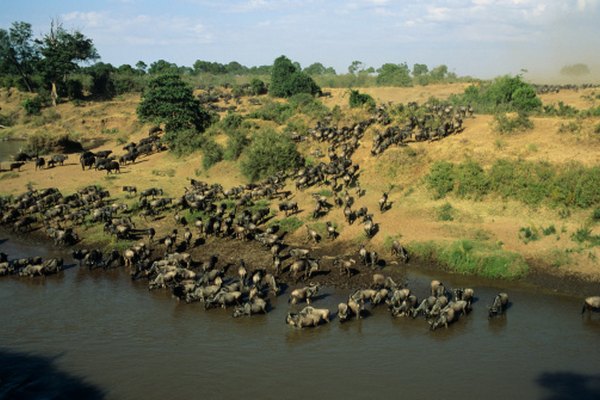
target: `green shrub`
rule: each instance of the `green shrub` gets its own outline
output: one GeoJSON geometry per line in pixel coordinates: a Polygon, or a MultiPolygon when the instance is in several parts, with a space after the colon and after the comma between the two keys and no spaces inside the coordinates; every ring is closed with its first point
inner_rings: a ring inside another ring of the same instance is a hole
{"type": "Polygon", "coordinates": [[[599,220],[600,222],[600,208],[595,208],[592,213],[591,216],[592,221],[598,222],[599,220]]]}
{"type": "Polygon", "coordinates": [[[552,235],[557,233],[556,229],[554,225],[551,225],[546,228],[542,228],[542,233],[545,235],[543,236],[547,236],[552,235]]]}
{"type": "Polygon", "coordinates": [[[42,98],[38,95],[37,95],[32,98],[27,99],[23,101],[22,105],[27,115],[40,115],[42,110],[43,104],[42,98]]]}
{"type": "Polygon", "coordinates": [[[248,117],[271,121],[281,124],[285,123],[294,113],[294,111],[291,105],[286,103],[282,103],[271,101],[269,101],[264,104],[258,109],[248,114],[248,117]]]}
{"type": "Polygon", "coordinates": [[[530,242],[539,240],[539,233],[536,227],[521,227],[519,231],[519,238],[526,244],[530,242]]]}
{"type": "Polygon", "coordinates": [[[307,93],[312,95],[319,94],[321,91],[319,87],[310,76],[302,72],[285,56],[279,56],[274,62],[271,75],[271,83],[269,89],[270,94],[276,97],[290,97],[299,93],[307,93]]]}
{"type": "Polygon", "coordinates": [[[294,143],[287,135],[279,134],[273,130],[266,130],[256,134],[246,152],[246,156],[241,165],[242,173],[252,181],[267,177],[279,171],[297,168],[303,164],[303,160],[294,143]]]}
{"type": "Polygon", "coordinates": [[[10,127],[14,125],[17,119],[17,114],[12,113],[14,114],[7,115],[3,114],[0,114],[0,125],[4,126],[5,127],[10,127]]]}
{"type": "Polygon", "coordinates": [[[574,121],[570,121],[567,123],[561,123],[558,130],[559,133],[579,133],[581,130],[581,125],[578,123],[574,121]]]}
{"type": "Polygon", "coordinates": [[[489,187],[489,181],[482,167],[474,161],[468,161],[455,166],[455,188],[454,190],[458,196],[468,198],[472,197],[478,199],[488,193],[489,187]]]}
{"type": "Polygon", "coordinates": [[[504,76],[498,78],[493,81],[467,87],[462,95],[452,96],[451,101],[458,104],[471,104],[478,112],[485,113],[499,113],[515,111],[521,113],[528,113],[541,109],[542,103],[532,86],[523,81],[520,76],[504,76]]]}
{"type": "Polygon", "coordinates": [[[226,133],[240,128],[244,120],[243,116],[239,114],[231,112],[228,112],[226,116],[219,121],[219,125],[226,133]]]}
{"type": "Polygon", "coordinates": [[[453,190],[454,184],[454,164],[444,161],[438,161],[432,165],[430,172],[425,178],[427,187],[434,192],[434,198],[439,199],[444,197],[453,190]]]}
{"type": "Polygon", "coordinates": [[[437,219],[440,221],[453,221],[454,219],[454,209],[450,203],[446,202],[442,206],[438,208],[437,213],[437,219]]]}
{"type": "Polygon", "coordinates": [[[495,115],[494,120],[494,129],[498,132],[504,134],[511,133],[520,132],[533,129],[534,125],[532,121],[526,115],[522,113],[518,113],[514,116],[510,116],[504,113],[500,113],[495,115]]]}
{"type": "Polygon", "coordinates": [[[295,232],[298,229],[303,226],[304,223],[296,217],[292,216],[293,217],[287,217],[273,223],[271,225],[277,224],[282,232],[286,232],[291,233],[295,232]]]}
{"type": "Polygon", "coordinates": [[[361,93],[357,90],[350,90],[349,100],[349,104],[350,108],[356,108],[366,106],[369,108],[374,108],[376,104],[374,99],[370,95],[365,93],[361,93]]]}
{"type": "Polygon", "coordinates": [[[228,139],[224,154],[224,158],[227,160],[237,160],[240,156],[245,148],[250,142],[246,135],[243,131],[239,130],[232,130],[228,135],[228,139]]]}
{"type": "Polygon", "coordinates": [[[150,81],[147,88],[143,92],[141,100],[137,108],[137,112],[138,118],[142,121],[151,121],[158,124],[164,123],[167,132],[172,131],[195,130],[202,133],[211,123],[215,122],[215,115],[210,113],[203,108],[199,100],[194,97],[192,90],[181,78],[179,75],[171,74],[164,75],[160,75],[150,81]]]}
{"type": "Polygon", "coordinates": [[[600,235],[596,235],[592,234],[592,229],[586,226],[582,226],[584,227],[579,228],[576,232],[571,235],[571,239],[575,242],[582,245],[588,245],[591,247],[600,245],[600,235]]]}
{"type": "Polygon", "coordinates": [[[169,150],[179,156],[190,154],[200,149],[202,146],[205,140],[202,134],[193,129],[186,129],[177,131],[171,130],[166,132],[163,138],[168,144],[169,150]]]}
{"type": "Polygon", "coordinates": [[[490,278],[513,279],[521,277],[527,274],[529,268],[522,256],[516,253],[503,250],[500,246],[479,241],[460,240],[447,244],[440,244],[433,242],[410,243],[409,250],[419,258],[438,263],[456,273],[478,275],[490,278]]]}
{"type": "Polygon", "coordinates": [[[317,119],[321,119],[325,117],[329,112],[329,110],[322,102],[311,95],[306,93],[300,93],[290,97],[288,101],[290,106],[298,113],[302,113],[313,118],[317,119]]]}
{"type": "Polygon", "coordinates": [[[212,139],[206,139],[202,146],[203,156],[202,162],[204,170],[208,170],[212,166],[217,163],[223,160],[224,152],[222,147],[212,139]]]}
{"type": "Polygon", "coordinates": [[[251,94],[255,96],[266,94],[268,91],[266,84],[261,80],[257,78],[255,78],[251,80],[249,89],[250,93],[251,94]]]}

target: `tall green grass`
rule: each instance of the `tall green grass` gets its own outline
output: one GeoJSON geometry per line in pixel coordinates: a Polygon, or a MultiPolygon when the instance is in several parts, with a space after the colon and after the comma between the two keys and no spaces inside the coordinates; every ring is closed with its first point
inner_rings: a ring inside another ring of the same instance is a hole
{"type": "Polygon", "coordinates": [[[553,165],[546,162],[534,162],[519,160],[499,159],[488,170],[484,170],[479,164],[470,160],[458,164],[442,161],[434,163],[425,179],[425,183],[435,199],[443,198],[450,193],[462,198],[469,198],[480,199],[484,196],[491,194],[498,195],[503,198],[517,200],[529,205],[536,206],[543,204],[560,207],[571,207],[586,208],[600,206],[600,167],[586,167],[578,163],[572,163],[561,166],[553,165]]]}
{"type": "Polygon", "coordinates": [[[449,243],[441,243],[432,241],[411,243],[408,247],[410,252],[420,259],[437,263],[451,271],[456,273],[477,275],[490,278],[513,279],[525,276],[528,272],[529,268],[524,259],[520,254],[504,250],[499,246],[483,242],[464,239],[449,243]]]}

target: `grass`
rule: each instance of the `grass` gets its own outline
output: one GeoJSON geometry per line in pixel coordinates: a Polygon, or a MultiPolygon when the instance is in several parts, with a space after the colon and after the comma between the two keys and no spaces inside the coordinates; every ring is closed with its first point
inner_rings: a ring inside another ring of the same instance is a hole
{"type": "Polygon", "coordinates": [[[437,217],[438,221],[453,221],[454,219],[454,215],[455,211],[451,204],[447,202],[440,206],[437,210],[437,217]]]}
{"type": "Polygon", "coordinates": [[[538,206],[543,203],[553,206],[566,208],[571,207],[587,208],[600,205],[600,166],[587,167],[574,162],[564,165],[555,165],[542,161],[535,162],[520,160],[499,159],[495,161],[489,169],[485,170],[475,161],[467,160],[461,163],[453,163],[445,161],[438,161],[431,166],[429,174],[425,178],[425,184],[432,194],[434,199],[440,199],[451,193],[462,198],[472,198],[478,200],[489,194],[495,194],[506,199],[514,199],[531,206],[538,206]]]}
{"type": "Polygon", "coordinates": [[[539,238],[540,238],[538,229],[536,227],[530,226],[532,227],[521,227],[519,230],[519,237],[522,242],[526,244],[530,242],[539,240],[539,238]]]}
{"type": "Polygon", "coordinates": [[[0,180],[12,179],[15,178],[19,177],[19,175],[17,172],[11,171],[9,172],[5,172],[1,174],[0,175],[0,180]]]}
{"type": "Polygon", "coordinates": [[[285,232],[292,233],[298,229],[303,226],[303,222],[297,218],[293,216],[287,217],[280,220],[275,220],[269,225],[275,225],[275,224],[279,225],[280,229],[285,232]]]}
{"type": "Polygon", "coordinates": [[[553,249],[550,253],[548,257],[551,266],[555,268],[559,268],[570,263],[571,261],[571,257],[569,252],[559,249],[553,249]]]}
{"type": "Polygon", "coordinates": [[[600,245],[600,235],[596,235],[592,233],[592,229],[586,226],[583,226],[578,229],[571,235],[571,239],[575,242],[581,245],[585,245],[589,247],[594,247],[600,245]]]}
{"type": "Polygon", "coordinates": [[[435,262],[453,272],[477,275],[489,278],[514,279],[524,276],[528,273],[529,268],[523,257],[519,254],[501,249],[501,245],[464,239],[449,243],[425,242],[411,243],[408,250],[418,258],[435,262]]]}
{"type": "Polygon", "coordinates": [[[176,171],[173,169],[168,169],[160,170],[154,169],[151,171],[152,175],[159,176],[174,177],[176,171]]]}

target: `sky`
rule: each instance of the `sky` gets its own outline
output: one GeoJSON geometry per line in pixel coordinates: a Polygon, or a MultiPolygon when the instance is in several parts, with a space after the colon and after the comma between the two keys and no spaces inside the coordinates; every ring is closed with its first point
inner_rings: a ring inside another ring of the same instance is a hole
{"type": "Polygon", "coordinates": [[[160,59],[191,67],[197,59],[225,63],[236,61],[248,66],[272,64],[274,59],[283,54],[305,67],[315,62],[334,67],[338,73],[345,73],[352,61],[357,60],[376,69],[385,63],[424,63],[431,67],[444,64],[457,74],[485,78],[506,74],[516,74],[526,70],[525,77],[533,79],[558,75],[562,66],[578,63],[588,64],[592,72],[591,80],[600,78],[600,0],[306,0],[27,0],[23,1],[3,0],[0,4],[0,27],[7,29],[13,21],[31,22],[36,37],[48,32],[51,20],[59,19],[68,30],[75,29],[92,39],[103,61],[114,65],[129,64],[134,65],[141,60],[148,64],[160,59]]]}

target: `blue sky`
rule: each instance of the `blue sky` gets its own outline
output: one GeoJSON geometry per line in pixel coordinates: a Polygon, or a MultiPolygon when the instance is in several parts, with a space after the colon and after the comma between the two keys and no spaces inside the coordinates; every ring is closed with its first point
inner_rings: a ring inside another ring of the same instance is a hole
{"type": "Polygon", "coordinates": [[[460,75],[491,77],[506,73],[518,73],[525,67],[531,77],[557,74],[563,65],[580,62],[588,64],[594,73],[600,71],[600,0],[435,0],[429,1],[407,0],[177,0],[164,1],[152,0],[29,0],[25,1],[3,0],[0,6],[0,26],[6,28],[14,21],[21,20],[32,23],[36,36],[48,31],[51,19],[59,18],[67,29],[77,29],[93,40],[103,61],[118,65],[125,63],[134,64],[139,60],[149,63],[161,58],[182,65],[191,65],[198,59],[225,63],[234,60],[246,65],[271,64],[277,56],[284,54],[304,67],[316,61],[344,73],[354,59],[376,68],[387,62],[413,64],[417,62],[435,66],[443,63],[460,75]]]}

